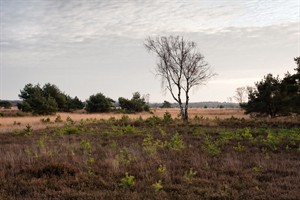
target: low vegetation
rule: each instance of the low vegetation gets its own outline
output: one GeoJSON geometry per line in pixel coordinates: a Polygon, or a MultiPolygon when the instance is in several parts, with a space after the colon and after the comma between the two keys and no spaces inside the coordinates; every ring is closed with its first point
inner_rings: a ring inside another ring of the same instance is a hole
{"type": "MultiPolygon", "coordinates": [[[[275,122],[263,120],[230,118],[226,119],[196,117],[187,124],[176,118],[172,118],[168,113],[163,118],[155,117],[144,119],[140,118],[133,120],[126,115],[119,119],[111,118],[107,120],[88,119],[76,122],[70,117],[66,120],[58,119],[64,126],[35,130],[29,123],[24,130],[16,132],[0,134],[0,199],[153,199],[300,199],[299,189],[300,177],[299,171],[300,157],[300,121],[275,122]]],[[[56,123],[46,117],[43,123],[56,123]]]]}

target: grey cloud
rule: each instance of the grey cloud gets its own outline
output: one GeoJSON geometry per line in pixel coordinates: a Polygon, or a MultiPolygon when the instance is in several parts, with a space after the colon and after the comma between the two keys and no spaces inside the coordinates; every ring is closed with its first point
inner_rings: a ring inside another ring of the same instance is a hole
{"type": "Polygon", "coordinates": [[[53,43],[83,42],[87,39],[98,39],[102,37],[110,37],[117,36],[142,38],[147,34],[158,34],[162,32],[198,32],[210,28],[218,30],[231,26],[247,26],[255,24],[271,25],[286,20],[292,21],[297,19],[296,12],[293,8],[297,2],[296,1],[288,4],[278,0],[268,4],[260,1],[246,1],[243,3],[227,4],[231,1],[158,1],[71,1],[28,1],[11,1],[16,3],[4,3],[4,10],[2,26],[4,29],[3,34],[4,40],[14,40],[31,44],[36,43],[36,41],[53,43]],[[278,18],[272,16],[277,13],[278,18]],[[254,9],[258,7],[259,13],[254,9]]]}

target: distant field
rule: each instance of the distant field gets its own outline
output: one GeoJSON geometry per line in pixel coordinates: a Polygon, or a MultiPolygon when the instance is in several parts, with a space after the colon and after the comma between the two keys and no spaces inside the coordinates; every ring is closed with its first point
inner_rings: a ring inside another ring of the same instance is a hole
{"type": "MultiPolygon", "coordinates": [[[[26,125],[29,124],[35,129],[42,129],[47,127],[45,126],[58,126],[64,123],[46,124],[41,122],[42,118],[43,119],[49,118],[53,122],[59,114],[64,122],[69,116],[73,121],[78,121],[88,119],[108,119],[112,117],[119,119],[124,115],[128,115],[131,119],[135,119],[141,117],[144,119],[154,116],[163,117],[164,113],[167,112],[171,113],[172,117],[174,118],[178,117],[179,109],[175,108],[171,108],[167,109],[152,109],[151,112],[146,112],[134,114],[107,113],[99,114],[74,113],[58,113],[52,116],[36,116],[14,117],[0,117],[0,133],[13,131],[17,129],[19,130],[25,128],[26,125]]],[[[218,117],[223,119],[232,117],[241,118],[249,118],[249,116],[244,114],[241,109],[223,108],[224,109],[214,108],[206,108],[208,109],[200,108],[190,108],[189,111],[190,118],[194,118],[197,114],[198,117],[202,116],[205,118],[210,118],[210,119],[218,117]]],[[[13,109],[5,112],[17,112],[13,109]]]]}

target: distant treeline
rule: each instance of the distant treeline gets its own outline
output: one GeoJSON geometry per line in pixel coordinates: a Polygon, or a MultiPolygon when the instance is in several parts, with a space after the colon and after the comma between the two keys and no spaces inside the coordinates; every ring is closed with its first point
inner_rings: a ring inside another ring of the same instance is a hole
{"type": "MultiPolygon", "coordinates": [[[[239,104],[237,103],[224,102],[212,101],[209,101],[205,102],[191,102],[189,105],[190,108],[228,108],[240,108],[239,104]]],[[[16,106],[21,103],[22,103],[22,100],[2,100],[4,101],[11,102],[9,103],[13,106],[16,106]]],[[[162,107],[163,103],[149,103],[149,107],[152,108],[158,108],[162,107]]],[[[178,104],[176,103],[170,103],[170,108],[178,108],[178,104]]],[[[113,105],[115,107],[120,107],[119,102],[114,102],[113,105]]]]}
{"type": "MultiPolygon", "coordinates": [[[[189,103],[189,107],[192,108],[240,108],[239,104],[237,103],[223,102],[213,101],[210,101],[206,102],[193,102],[189,103]]],[[[154,108],[164,107],[163,104],[164,103],[150,103],[149,107],[154,108]]],[[[176,103],[170,103],[170,107],[173,108],[177,108],[178,106],[178,104],[176,103]]]]}

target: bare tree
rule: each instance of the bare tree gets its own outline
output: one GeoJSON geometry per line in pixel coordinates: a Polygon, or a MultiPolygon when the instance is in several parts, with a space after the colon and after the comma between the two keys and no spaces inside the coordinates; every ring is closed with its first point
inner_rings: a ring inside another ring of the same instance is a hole
{"type": "Polygon", "coordinates": [[[170,36],[168,37],[159,37],[153,38],[149,37],[145,42],[146,49],[150,52],[154,52],[157,56],[159,60],[158,61],[156,70],[157,74],[162,78],[162,87],[170,92],[174,100],[179,104],[181,117],[184,121],[188,121],[188,113],[189,97],[189,93],[193,87],[205,84],[208,79],[215,75],[211,70],[208,64],[204,59],[204,56],[200,53],[199,53],[195,42],[190,41],[186,40],[182,37],[176,36],[170,36]],[[182,95],[184,96],[185,102],[182,101],[182,95]]]}
{"type": "Polygon", "coordinates": [[[235,92],[235,96],[233,97],[238,103],[242,103],[246,101],[245,100],[247,97],[247,91],[246,87],[240,87],[236,88],[235,92]]]}
{"type": "Polygon", "coordinates": [[[235,92],[235,96],[233,98],[240,104],[244,103],[248,100],[248,96],[249,92],[253,90],[253,87],[248,86],[246,87],[241,87],[237,88],[235,92]]]}

